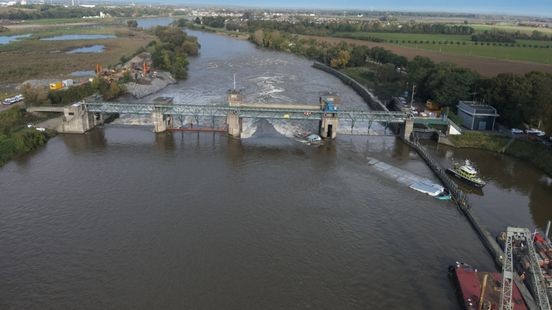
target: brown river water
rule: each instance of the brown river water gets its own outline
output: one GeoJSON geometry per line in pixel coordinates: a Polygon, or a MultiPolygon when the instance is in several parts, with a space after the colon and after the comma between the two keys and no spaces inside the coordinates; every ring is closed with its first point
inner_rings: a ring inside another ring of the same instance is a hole
{"type": "MultiPolygon", "coordinates": [[[[234,140],[221,133],[169,133],[155,135],[148,126],[127,126],[123,122],[106,125],[83,135],[59,135],[35,153],[0,167],[0,309],[459,309],[455,294],[447,275],[447,265],[463,260],[483,270],[494,270],[493,262],[466,219],[451,202],[440,201],[414,191],[367,164],[368,156],[420,176],[436,180],[419,156],[393,136],[356,137],[341,135],[336,141],[320,146],[309,146],[282,135],[296,127],[262,121],[255,124],[251,138],[234,140]]],[[[189,80],[168,88],[158,95],[175,97],[175,101],[217,102],[224,99],[224,91],[231,87],[234,72],[251,101],[315,102],[321,91],[330,89],[341,94],[347,107],[363,107],[362,99],[338,80],[310,67],[310,61],[287,54],[258,50],[248,43],[210,34],[196,33],[202,45],[201,56],[191,60],[189,80]]],[[[477,214],[494,234],[508,225],[542,227],[551,216],[552,180],[531,166],[509,157],[473,150],[456,150],[439,147],[432,151],[444,163],[467,157],[473,160],[489,183],[482,193],[469,194],[477,214]]],[[[295,124],[311,131],[316,124],[295,124]]]]}

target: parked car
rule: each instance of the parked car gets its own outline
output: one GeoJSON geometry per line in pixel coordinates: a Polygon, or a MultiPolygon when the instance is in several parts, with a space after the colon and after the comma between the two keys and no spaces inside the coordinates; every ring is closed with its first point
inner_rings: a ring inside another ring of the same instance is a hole
{"type": "Polygon", "coordinates": [[[533,128],[529,128],[531,129],[527,129],[526,132],[528,134],[535,135],[541,137],[545,136],[545,133],[543,131],[533,128]]]}
{"type": "Polygon", "coordinates": [[[523,132],[523,130],[516,128],[512,128],[511,131],[512,134],[522,134],[523,132]]]}

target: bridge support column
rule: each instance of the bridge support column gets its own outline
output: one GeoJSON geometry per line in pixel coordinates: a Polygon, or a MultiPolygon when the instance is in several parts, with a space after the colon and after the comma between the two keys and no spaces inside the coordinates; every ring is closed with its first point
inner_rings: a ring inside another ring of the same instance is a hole
{"type": "Polygon", "coordinates": [[[64,113],[62,123],[58,126],[57,131],[61,133],[84,133],[99,124],[97,121],[94,113],[89,113],[83,105],[79,104],[75,104],[63,108],[64,113]]]}
{"type": "Polygon", "coordinates": [[[173,121],[172,116],[168,115],[164,115],[162,111],[154,111],[151,116],[152,118],[152,122],[154,126],[154,132],[156,133],[165,132],[168,128],[172,128],[173,121]]]}
{"type": "Polygon", "coordinates": [[[337,131],[339,123],[339,122],[338,118],[332,115],[333,116],[324,116],[320,122],[320,127],[319,131],[320,135],[322,138],[326,138],[335,139],[337,135],[337,131]]]}
{"type": "Polygon", "coordinates": [[[413,131],[414,125],[414,119],[406,119],[404,123],[402,124],[400,132],[401,137],[406,140],[410,140],[410,137],[413,131]]]}
{"type": "Polygon", "coordinates": [[[241,136],[242,124],[242,120],[238,114],[234,112],[229,112],[227,115],[227,122],[228,134],[233,137],[236,138],[240,138],[241,136]]]}

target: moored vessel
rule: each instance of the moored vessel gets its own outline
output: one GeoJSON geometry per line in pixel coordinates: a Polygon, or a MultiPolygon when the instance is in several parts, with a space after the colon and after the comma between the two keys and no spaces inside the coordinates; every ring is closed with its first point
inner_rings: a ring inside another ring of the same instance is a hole
{"type": "MultiPolygon", "coordinates": [[[[497,272],[481,272],[467,264],[459,262],[455,262],[457,264],[449,266],[449,274],[455,286],[462,308],[468,310],[491,309],[499,309],[501,298],[501,275],[497,272]]],[[[517,286],[514,283],[512,294],[512,309],[517,310],[524,310],[528,308],[517,286]]]]}
{"type": "Polygon", "coordinates": [[[473,186],[480,188],[484,187],[486,184],[478,175],[477,171],[469,160],[465,160],[464,164],[454,163],[453,167],[446,169],[446,172],[452,175],[473,186]]]}

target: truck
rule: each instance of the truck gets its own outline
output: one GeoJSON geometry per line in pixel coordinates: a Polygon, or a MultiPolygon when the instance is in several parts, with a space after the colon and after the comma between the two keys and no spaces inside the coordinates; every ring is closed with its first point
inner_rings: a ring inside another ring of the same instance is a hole
{"type": "Polygon", "coordinates": [[[50,90],[58,90],[63,88],[63,83],[61,81],[57,81],[59,82],[51,83],[49,85],[50,90]]]}

